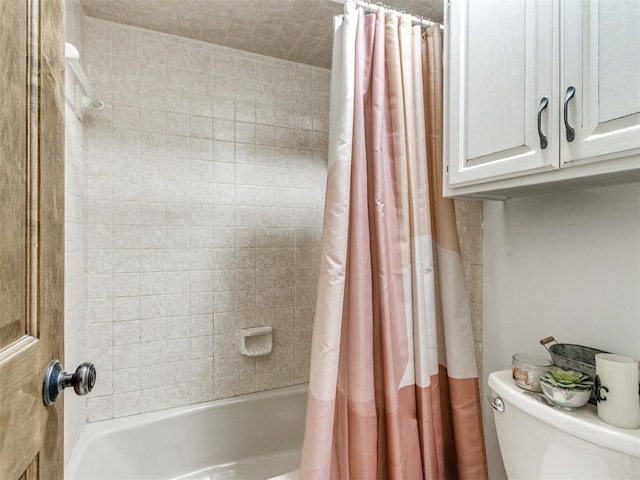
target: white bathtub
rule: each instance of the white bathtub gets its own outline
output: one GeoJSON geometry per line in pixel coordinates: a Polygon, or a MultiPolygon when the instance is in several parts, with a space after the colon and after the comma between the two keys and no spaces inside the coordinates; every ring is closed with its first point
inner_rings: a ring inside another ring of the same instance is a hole
{"type": "Polygon", "coordinates": [[[65,471],[65,480],[193,480],[197,479],[208,480],[231,479],[236,480],[293,479],[297,478],[303,435],[308,386],[305,384],[196,405],[89,424],[82,434],[65,471]]]}

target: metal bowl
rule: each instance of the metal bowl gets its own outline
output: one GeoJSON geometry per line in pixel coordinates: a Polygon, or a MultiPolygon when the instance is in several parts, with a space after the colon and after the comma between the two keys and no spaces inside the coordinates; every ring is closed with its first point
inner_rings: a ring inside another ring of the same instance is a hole
{"type": "Polygon", "coordinates": [[[543,393],[548,400],[554,404],[564,409],[571,410],[584,406],[589,400],[591,393],[591,388],[582,390],[572,389],[567,389],[555,386],[545,382],[544,378],[540,379],[540,384],[543,393]]]}

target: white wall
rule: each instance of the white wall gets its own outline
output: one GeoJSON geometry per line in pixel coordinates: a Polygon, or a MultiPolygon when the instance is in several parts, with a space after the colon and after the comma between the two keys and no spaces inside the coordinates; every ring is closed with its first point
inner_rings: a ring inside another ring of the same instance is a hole
{"type": "Polygon", "coordinates": [[[329,71],[118,24],[87,18],[85,31],[86,69],[106,106],[87,121],[88,156],[87,163],[88,193],[87,326],[88,358],[96,363],[99,381],[89,399],[89,421],[100,420],[226,397],[308,381],[311,336],[326,174],[329,91],[329,71]],[[238,343],[241,327],[274,325],[274,353],[257,359],[241,356],[238,343]]]}
{"type": "MultiPolygon", "coordinates": [[[[510,368],[512,354],[521,352],[546,353],[538,340],[552,334],[560,343],[577,343],[640,358],[640,184],[627,184],[514,199],[504,202],[485,202],[484,249],[484,386],[489,372],[510,368]]],[[[492,479],[500,477],[500,468],[491,410],[484,400],[485,429],[492,479]]]]}

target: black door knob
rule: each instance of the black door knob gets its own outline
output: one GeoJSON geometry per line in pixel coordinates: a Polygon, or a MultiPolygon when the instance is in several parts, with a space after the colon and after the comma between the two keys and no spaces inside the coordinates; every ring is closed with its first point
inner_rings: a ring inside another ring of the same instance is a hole
{"type": "Polygon", "coordinates": [[[75,373],[71,374],[64,371],[62,366],[58,360],[52,360],[48,365],[45,371],[43,386],[43,400],[46,406],[50,406],[54,405],[61,391],[72,386],[76,394],[81,395],[85,395],[93,390],[96,379],[96,370],[94,365],[89,362],[85,362],[78,366],[75,373]]]}

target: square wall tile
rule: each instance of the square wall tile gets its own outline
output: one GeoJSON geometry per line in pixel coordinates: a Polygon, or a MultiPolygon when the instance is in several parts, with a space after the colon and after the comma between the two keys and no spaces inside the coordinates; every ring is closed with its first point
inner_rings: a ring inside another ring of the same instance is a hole
{"type": "Polygon", "coordinates": [[[68,181],[68,291],[69,326],[82,312],[87,324],[75,330],[86,334],[87,355],[100,363],[107,381],[96,398],[86,403],[90,421],[135,414],[307,381],[318,255],[321,216],[324,200],[328,122],[328,93],[324,85],[330,77],[316,69],[163,34],[88,18],[86,30],[86,66],[109,105],[85,122],[86,162],[72,151],[68,181]],[[244,358],[238,353],[240,328],[261,325],[274,325],[274,352],[263,359],[244,358]],[[164,378],[152,374],[160,367],[168,373],[164,378]]]}

